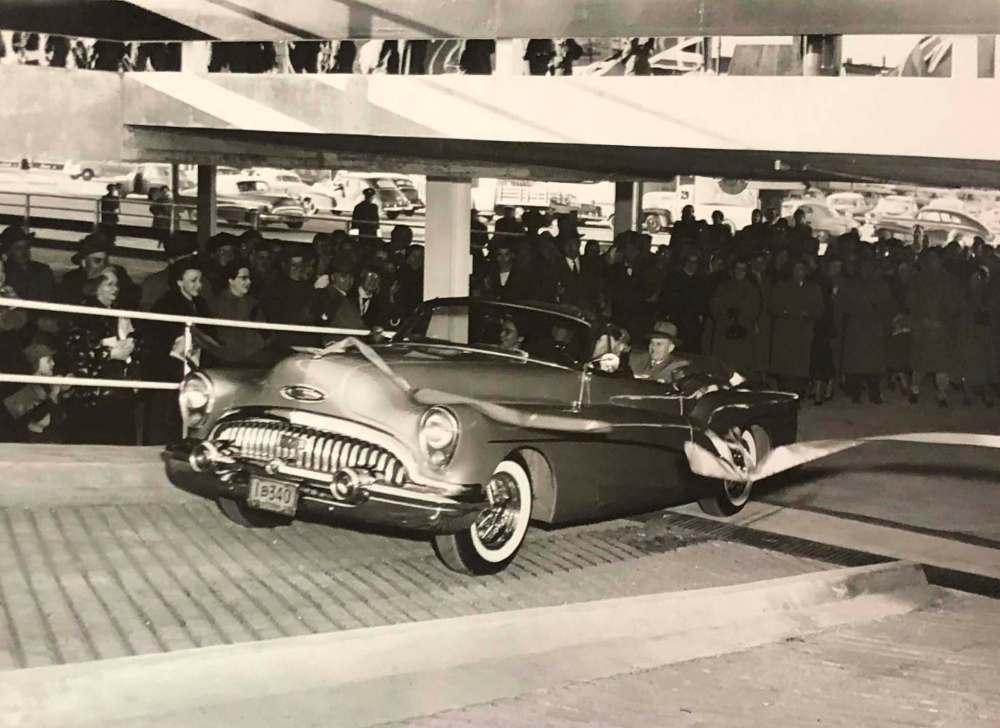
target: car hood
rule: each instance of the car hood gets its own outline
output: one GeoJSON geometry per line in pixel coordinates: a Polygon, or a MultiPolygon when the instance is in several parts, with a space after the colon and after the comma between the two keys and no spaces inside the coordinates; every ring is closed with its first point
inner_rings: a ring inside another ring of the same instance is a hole
{"type": "MultiPolygon", "coordinates": [[[[229,372],[224,372],[226,383],[218,398],[217,415],[236,407],[292,408],[355,421],[381,430],[408,442],[413,442],[419,420],[428,407],[417,402],[399,384],[362,355],[353,352],[327,355],[318,359],[309,354],[297,354],[283,360],[263,374],[231,376],[229,372]],[[322,394],[320,402],[296,399],[296,391],[290,387],[307,387],[322,394]]],[[[379,347],[378,353],[396,376],[402,379],[412,390],[427,389],[498,403],[564,408],[576,397],[579,381],[574,371],[519,360],[444,348],[437,350],[415,346],[379,347]]]]}

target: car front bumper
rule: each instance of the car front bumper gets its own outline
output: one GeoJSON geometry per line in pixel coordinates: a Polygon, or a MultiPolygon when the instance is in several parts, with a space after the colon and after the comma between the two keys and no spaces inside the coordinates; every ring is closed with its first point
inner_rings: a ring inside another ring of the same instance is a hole
{"type": "Polygon", "coordinates": [[[333,475],[273,463],[265,464],[239,460],[229,463],[220,460],[207,467],[203,463],[196,469],[193,456],[203,443],[199,440],[190,439],[167,447],[163,454],[168,477],[178,488],[209,498],[225,497],[245,501],[249,493],[251,476],[258,476],[296,485],[299,496],[295,516],[317,520],[342,521],[437,533],[457,532],[471,526],[481,512],[489,506],[483,488],[478,485],[469,485],[446,493],[441,489],[410,482],[399,485],[373,480],[359,483],[348,495],[336,492],[333,475]]]}

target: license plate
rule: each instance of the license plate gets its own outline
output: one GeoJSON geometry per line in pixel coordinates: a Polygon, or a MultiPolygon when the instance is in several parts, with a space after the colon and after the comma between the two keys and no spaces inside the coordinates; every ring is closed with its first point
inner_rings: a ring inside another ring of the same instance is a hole
{"type": "Polygon", "coordinates": [[[260,478],[251,478],[248,504],[253,507],[286,515],[294,515],[297,509],[298,493],[297,486],[289,483],[260,478]]]}

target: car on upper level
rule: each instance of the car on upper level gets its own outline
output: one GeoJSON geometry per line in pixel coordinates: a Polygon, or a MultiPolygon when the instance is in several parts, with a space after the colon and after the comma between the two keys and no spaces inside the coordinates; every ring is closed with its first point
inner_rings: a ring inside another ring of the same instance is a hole
{"type": "Polygon", "coordinates": [[[300,348],[268,370],[196,370],[182,382],[179,401],[188,437],[166,448],[167,475],[178,487],[216,500],[227,517],[246,527],[277,527],[304,516],[340,525],[402,529],[426,534],[439,558],[453,570],[476,574],[496,573],[512,562],[532,521],[553,525],[608,519],[695,500],[715,515],[734,515],[749,501],[753,478],[746,477],[770,449],[796,440],[797,397],[789,393],[744,389],[736,372],[708,357],[676,355],[668,381],[635,378],[620,371],[620,358],[595,346],[606,331],[569,310],[549,304],[507,303],[470,298],[447,298],[423,302],[389,342],[372,344],[350,337],[321,348],[300,348]],[[684,450],[692,442],[732,467],[733,480],[712,480],[693,475],[684,450]]]}
{"type": "Polygon", "coordinates": [[[972,216],[947,207],[941,208],[932,203],[911,217],[886,217],[881,219],[876,226],[876,230],[888,230],[893,236],[906,242],[913,242],[915,226],[921,226],[931,245],[941,246],[956,239],[964,246],[971,246],[974,238],[978,236],[989,242],[993,240],[993,234],[987,226],[972,216]]]}
{"type": "MultiPolygon", "coordinates": [[[[216,179],[216,207],[218,220],[229,224],[259,228],[281,223],[292,229],[301,229],[309,214],[300,199],[294,195],[272,192],[265,181],[236,175],[227,175],[216,179]]],[[[183,213],[191,222],[197,221],[197,186],[182,191],[177,202],[182,205],[183,213]]]]}
{"type": "Polygon", "coordinates": [[[395,219],[402,214],[410,214],[413,210],[412,203],[394,181],[395,176],[387,176],[377,173],[366,173],[350,172],[341,170],[336,173],[333,178],[317,183],[312,187],[330,198],[333,213],[350,215],[356,205],[364,199],[363,193],[366,188],[374,189],[376,193],[373,201],[379,209],[379,218],[395,219]]]}
{"type": "Polygon", "coordinates": [[[287,169],[262,168],[249,168],[242,170],[242,176],[247,179],[252,179],[263,183],[257,187],[259,191],[285,195],[298,200],[308,216],[330,212],[334,205],[332,197],[315,186],[305,183],[298,173],[287,169]]]}

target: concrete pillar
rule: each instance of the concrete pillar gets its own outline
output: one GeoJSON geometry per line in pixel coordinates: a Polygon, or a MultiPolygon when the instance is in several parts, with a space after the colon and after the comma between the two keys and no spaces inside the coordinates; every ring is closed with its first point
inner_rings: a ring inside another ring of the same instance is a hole
{"type": "Polygon", "coordinates": [[[617,235],[622,232],[636,229],[637,224],[641,223],[642,216],[641,203],[641,189],[636,197],[636,183],[630,182],[615,182],[615,191],[614,235],[617,235]]]}
{"type": "Polygon", "coordinates": [[[426,185],[426,214],[424,272],[424,299],[440,297],[460,297],[469,295],[469,277],[472,272],[472,260],[470,248],[471,179],[467,178],[456,179],[452,178],[428,177],[426,185]]]}
{"type": "Polygon", "coordinates": [[[800,53],[802,60],[802,76],[841,76],[842,59],[841,58],[842,40],[840,35],[807,35],[798,37],[800,53]]]}
{"type": "Polygon", "coordinates": [[[495,64],[494,75],[503,76],[519,76],[527,74],[527,65],[523,59],[526,46],[526,41],[522,39],[497,39],[496,44],[495,64]]]}
{"type": "Polygon", "coordinates": [[[952,36],[952,78],[971,79],[978,78],[978,36],[964,36],[952,36]]]}
{"type": "Polygon", "coordinates": [[[217,225],[216,165],[198,165],[197,172],[198,183],[197,188],[198,192],[197,207],[197,236],[199,249],[204,250],[209,239],[216,233],[217,225]]]}

